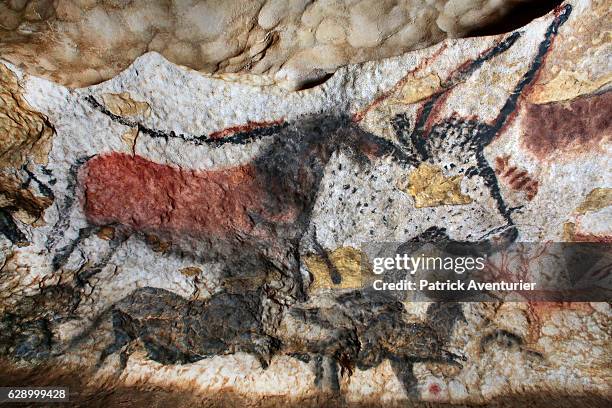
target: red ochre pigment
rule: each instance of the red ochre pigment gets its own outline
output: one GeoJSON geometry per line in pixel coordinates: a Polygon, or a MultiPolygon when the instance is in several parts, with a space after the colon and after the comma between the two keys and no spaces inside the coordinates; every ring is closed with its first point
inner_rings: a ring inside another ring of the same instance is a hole
{"type": "Polygon", "coordinates": [[[225,235],[232,232],[249,233],[255,227],[250,215],[257,215],[272,221],[291,221],[292,211],[272,217],[263,207],[268,195],[259,183],[254,166],[248,164],[221,170],[207,171],[192,171],[173,166],[158,164],[141,157],[120,153],[111,153],[93,158],[87,164],[80,177],[84,187],[84,211],[89,221],[96,225],[119,223],[140,231],[197,234],[225,235]]]}
{"type": "Polygon", "coordinates": [[[220,131],[215,132],[209,135],[209,138],[215,140],[220,140],[228,136],[233,135],[240,132],[246,132],[254,130],[260,128],[271,127],[275,125],[279,125],[284,122],[283,118],[275,121],[262,121],[264,122],[250,121],[244,125],[240,125],[229,127],[220,131]]]}
{"type": "Polygon", "coordinates": [[[586,151],[597,147],[602,141],[610,138],[612,134],[612,125],[610,113],[612,106],[612,92],[607,92],[603,94],[584,97],[580,97],[568,102],[555,102],[539,105],[526,103],[523,126],[524,132],[523,141],[527,148],[542,160],[558,158],[558,153],[568,150],[575,150],[586,151]]]}

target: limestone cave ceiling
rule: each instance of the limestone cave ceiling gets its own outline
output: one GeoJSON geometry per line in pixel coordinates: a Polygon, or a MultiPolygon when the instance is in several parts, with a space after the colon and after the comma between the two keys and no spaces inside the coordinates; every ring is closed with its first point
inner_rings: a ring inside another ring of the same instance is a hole
{"type": "Polygon", "coordinates": [[[456,38],[468,35],[497,34],[515,29],[548,12],[561,1],[541,0],[332,0],[320,1],[298,0],[215,0],[205,1],[159,0],[4,0],[0,4],[0,52],[4,58],[22,67],[28,72],[71,87],[87,86],[112,78],[140,56],[151,51],[160,53],[172,62],[206,73],[242,73],[267,74],[269,80],[293,89],[316,83],[343,65],[379,59],[430,46],[446,38],[456,38]]]}
{"type": "Polygon", "coordinates": [[[357,1],[184,1],[8,0],[0,3],[0,386],[67,386],[72,406],[168,406],[430,406],[436,404],[518,406],[609,406],[611,401],[612,192],[611,98],[612,12],[610,0],[526,1],[465,0],[357,1]],[[383,273],[383,262],[410,255],[421,259],[449,259],[455,267],[383,273]],[[393,289],[426,279],[476,286],[472,291],[441,289],[393,289]],[[490,289],[492,282],[521,280],[548,289],[490,289]],[[467,258],[481,259],[483,270],[465,272],[467,258]]]}

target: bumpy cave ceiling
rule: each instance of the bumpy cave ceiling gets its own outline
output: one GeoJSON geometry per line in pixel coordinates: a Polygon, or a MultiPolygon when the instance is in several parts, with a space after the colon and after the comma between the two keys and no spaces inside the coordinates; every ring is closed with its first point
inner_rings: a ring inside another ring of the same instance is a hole
{"type": "Polygon", "coordinates": [[[211,1],[151,0],[5,0],[0,5],[0,51],[7,60],[25,67],[27,71],[70,87],[87,86],[111,78],[127,67],[135,58],[147,52],[158,52],[170,61],[207,73],[239,73],[267,74],[270,80],[292,89],[319,81],[343,65],[384,58],[429,46],[447,38],[461,37],[486,27],[490,33],[499,33],[516,28],[549,11],[561,1],[497,0],[369,0],[365,1],[345,0],[312,1],[308,0],[231,0],[211,1]]]}
{"type": "Polygon", "coordinates": [[[7,0],[0,3],[0,386],[69,386],[71,406],[244,406],[263,407],[488,405],[497,406],[610,406],[611,344],[612,141],[611,108],[612,5],[610,0],[526,1],[467,0],[353,1],[183,1],[7,0]],[[401,275],[379,275],[376,260],[388,253],[486,257],[483,275],[451,271],[435,279],[486,282],[517,279],[555,288],[551,293],[490,290],[466,294],[378,290],[401,275]]]}

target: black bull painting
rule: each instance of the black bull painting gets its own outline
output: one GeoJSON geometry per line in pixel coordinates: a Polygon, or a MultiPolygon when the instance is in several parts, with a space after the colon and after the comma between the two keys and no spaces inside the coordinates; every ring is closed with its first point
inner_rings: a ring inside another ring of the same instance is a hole
{"type": "MultiPolygon", "coordinates": [[[[341,150],[362,166],[370,166],[375,158],[386,157],[414,168],[425,162],[436,163],[441,147],[463,159],[465,177],[482,180],[506,224],[482,241],[485,245],[494,237],[510,243],[517,235],[511,212],[502,198],[495,173],[482,152],[514,115],[520,97],[537,76],[558,29],[570,17],[571,5],[558,9],[528,67],[494,119],[488,123],[456,117],[439,121],[435,116],[436,106],[444,101],[445,96],[487,62],[509,50],[521,36],[521,32],[511,33],[473,60],[467,61],[443,82],[441,89],[423,102],[415,121],[400,113],[391,120],[398,142],[384,139],[362,129],[356,116],[338,113],[304,117],[292,122],[281,121],[265,124],[252,124],[209,135],[187,135],[152,129],[140,123],[111,113],[92,95],[86,102],[111,120],[129,126],[153,138],[181,138],[188,144],[219,146],[268,139],[267,148],[249,163],[224,170],[191,171],[155,163],[137,155],[114,153],[85,158],[74,166],[75,188],[80,186],[85,197],[70,204],[82,204],[89,226],[81,229],[76,240],[66,243],[51,236],[47,247],[54,252],[53,268],[62,269],[79,242],[107,225],[117,229],[101,262],[78,271],[73,282],[49,289],[63,295],[60,314],[69,315],[79,304],[86,281],[101,270],[116,248],[130,236],[152,234],[176,243],[175,253],[188,254],[204,261],[223,260],[225,277],[234,282],[206,300],[188,300],[166,290],[147,287],[135,291],[109,308],[97,320],[111,319],[114,339],[100,355],[100,365],[112,354],[119,353],[123,366],[129,357],[129,344],[139,339],[148,353],[148,357],[163,364],[187,364],[212,356],[244,352],[255,355],[265,368],[275,354],[283,353],[314,365],[317,384],[338,391],[340,375],[350,375],[355,368],[368,369],[388,359],[408,392],[414,392],[413,362],[430,361],[459,365],[463,357],[445,349],[455,323],[462,319],[462,306],[457,303],[434,303],[428,308],[426,321],[408,324],[404,304],[381,293],[365,290],[351,290],[335,295],[335,308],[303,306],[309,296],[300,273],[299,244],[307,229],[326,165],[334,153],[341,150]],[[288,322],[302,329],[291,331],[279,329],[288,322]],[[315,326],[318,336],[310,338],[308,334],[315,326]]],[[[42,357],[57,352],[43,320],[12,339],[17,357],[42,357]]],[[[428,229],[421,239],[449,239],[442,225],[428,229]]],[[[65,222],[59,221],[54,235],[61,236],[65,222]]],[[[338,283],[343,279],[330,267],[333,282],[338,283]]],[[[87,333],[73,340],[69,347],[77,347],[87,333]]],[[[407,243],[420,237],[406,236],[407,243]]]]}

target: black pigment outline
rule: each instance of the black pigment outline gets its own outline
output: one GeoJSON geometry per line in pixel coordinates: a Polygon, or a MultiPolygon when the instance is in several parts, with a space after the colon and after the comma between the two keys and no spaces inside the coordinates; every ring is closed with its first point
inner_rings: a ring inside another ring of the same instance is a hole
{"type": "MultiPolygon", "coordinates": [[[[506,233],[512,240],[516,239],[518,232],[511,217],[512,213],[517,208],[508,208],[502,196],[495,173],[484,156],[484,149],[504,127],[516,110],[518,101],[526,87],[534,80],[552,43],[552,39],[558,32],[559,27],[567,21],[572,10],[572,5],[566,5],[558,13],[547,29],[544,40],[540,44],[529,70],[525,73],[508,98],[492,124],[473,121],[462,121],[450,125],[457,128],[464,127],[473,127],[477,133],[462,143],[469,143],[476,150],[477,168],[466,174],[470,177],[477,174],[483,177],[485,183],[496,202],[499,211],[507,221],[506,233]]],[[[453,89],[456,84],[463,81],[487,60],[507,50],[517,41],[521,34],[517,31],[490,50],[469,64],[467,69],[461,70],[443,85],[444,90],[433,95],[425,102],[409,137],[404,136],[409,125],[406,117],[401,115],[396,116],[392,123],[399,140],[406,144],[409,139],[423,162],[427,161],[431,156],[427,148],[427,142],[433,134],[434,126],[427,132],[426,125],[434,107],[440,98],[453,89]]]]}
{"type": "MultiPolygon", "coordinates": [[[[362,333],[345,333],[336,338],[327,339],[319,345],[314,345],[317,382],[325,380],[324,358],[331,362],[329,378],[332,390],[338,391],[338,366],[351,372],[353,364],[364,369],[373,367],[388,359],[407,391],[414,392],[416,383],[412,370],[412,363],[419,361],[440,361],[456,365],[460,357],[447,352],[442,348],[447,340],[445,335],[463,315],[459,304],[433,303],[428,310],[428,323],[407,325],[402,317],[403,305],[399,302],[391,302],[377,294],[355,291],[338,297],[339,304],[354,312],[353,323],[361,327],[362,333]],[[386,349],[379,340],[386,334],[366,329],[374,322],[383,322],[381,327],[393,335],[398,328],[403,329],[402,335],[417,333],[420,329],[424,334],[431,327],[443,326],[440,333],[433,329],[433,338],[425,334],[421,337],[415,335],[415,340],[429,339],[435,343],[431,353],[425,355],[413,354],[398,346],[399,351],[386,349]],[[346,341],[347,350],[341,350],[333,345],[346,341]],[[368,317],[367,311],[380,310],[381,314],[368,317]],[[364,347],[362,339],[375,341],[367,343],[372,347],[364,347]]],[[[469,125],[478,130],[475,139],[465,141],[477,149],[478,169],[468,169],[470,175],[480,174],[484,179],[497,202],[500,212],[506,216],[510,227],[516,231],[510,217],[512,210],[507,208],[501,196],[494,173],[484,157],[483,150],[499,132],[515,112],[519,98],[527,85],[532,82],[542,64],[560,25],[567,21],[572,9],[570,5],[566,5],[558,13],[546,32],[545,40],[541,43],[534,61],[502,108],[492,125],[471,121],[463,121],[461,125],[469,125]]],[[[425,133],[428,118],[442,94],[453,88],[452,83],[463,81],[485,61],[506,50],[516,42],[521,35],[516,31],[489,51],[469,64],[466,69],[461,70],[447,82],[445,90],[433,96],[425,103],[412,133],[406,138],[408,127],[404,118],[394,118],[393,126],[400,141],[405,144],[412,143],[420,156],[420,161],[404,154],[402,158],[411,163],[423,162],[430,158],[427,141],[432,132],[425,133]]],[[[227,143],[244,144],[263,137],[270,136],[287,127],[286,123],[256,130],[238,133],[226,138],[218,139],[207,136],[193,136],[157,131],[113,114],[97,102],[92,95],[85,99],[95,108],[113,120],[126,126],[137,127],[139,131],[156,138],[178,138],[200,145],[220,146],[227,143]]],[[[146,327],[135,328],[129,333],[125,332],[124,326],[130,328],[132,317],[112,307],[115,342],[104,351],[102,357],[118,350],[130,340],[140,337],[135,329],[146,331],[146,327]]],[[[334,323],[321,317],[319,308],[309,309],[294,308],[289,312],[299,314],[321,327],[335,327],[334,323]]],[[[156,339],[149,337],[149,347],[166,360],[171,353],[162,349],[156,339]]],[[[385,153],[395,155],[400,150],[395,144],[384,141],[377,145],[385,153]]],[[[424,233],[423,237],[445,238],[444,229],[433,227],[424,233]]],[[[130,298],[144,291],[163,294],[163,289],[143,288],[126,297],[122,303],[129,303],[130,298]]],[[[262,352],[273,354],[283,347],[273,342],[262,352]]],[[[309,361],[309,350],[304,353],[294,351],[289,354],[309,361]]],[[[180,356],[180,360],[195,361],[205,357],[202,355],[180,356]]],[[[257,353],[258,344],[247,344],[250,352],[257,353]]],[[[208,302],[230,295],[222,293],[216,295],[208,302]]],[[[65,255],[61,253],[56,260],[60,265],[65,255]]],[[[87,276],[78,276],[80,282],[86,281],[87,276]]],[[[369,135],[371,141],[384,139],[369,135]]],[[[236,332],[237,339],[248,334],[236,332]]],[[[162,296],[178,297],[170,292],[162,296]]],[[[263,333],[249,333],[249,335],[268,335],[263,333]]],[[[202,303],[203,311],[210,303],[202,303]]]]}
{"type": "Polygon", "coordinates": [[[121,116],[114,114],[101,104],[91,95],[84,98],[92,107],[109,117],[113,121],[129,127],[136,128],[140,132],[154,138],[160,138],[166,140],[177,138],[196,145],[206,145],[214,147],[219,147],[226,144],[246,144],[265,137],[275,135],[281,130],[287,127],[289,123],[284,123],[268,126],[259,127],[252,130],[236,132],[230,136],[217,138],[212,136],[215,133],[198,135],[187,135],[170,131],[168,132],[149,128],[138,122],[129,120],[121,116]]]}

